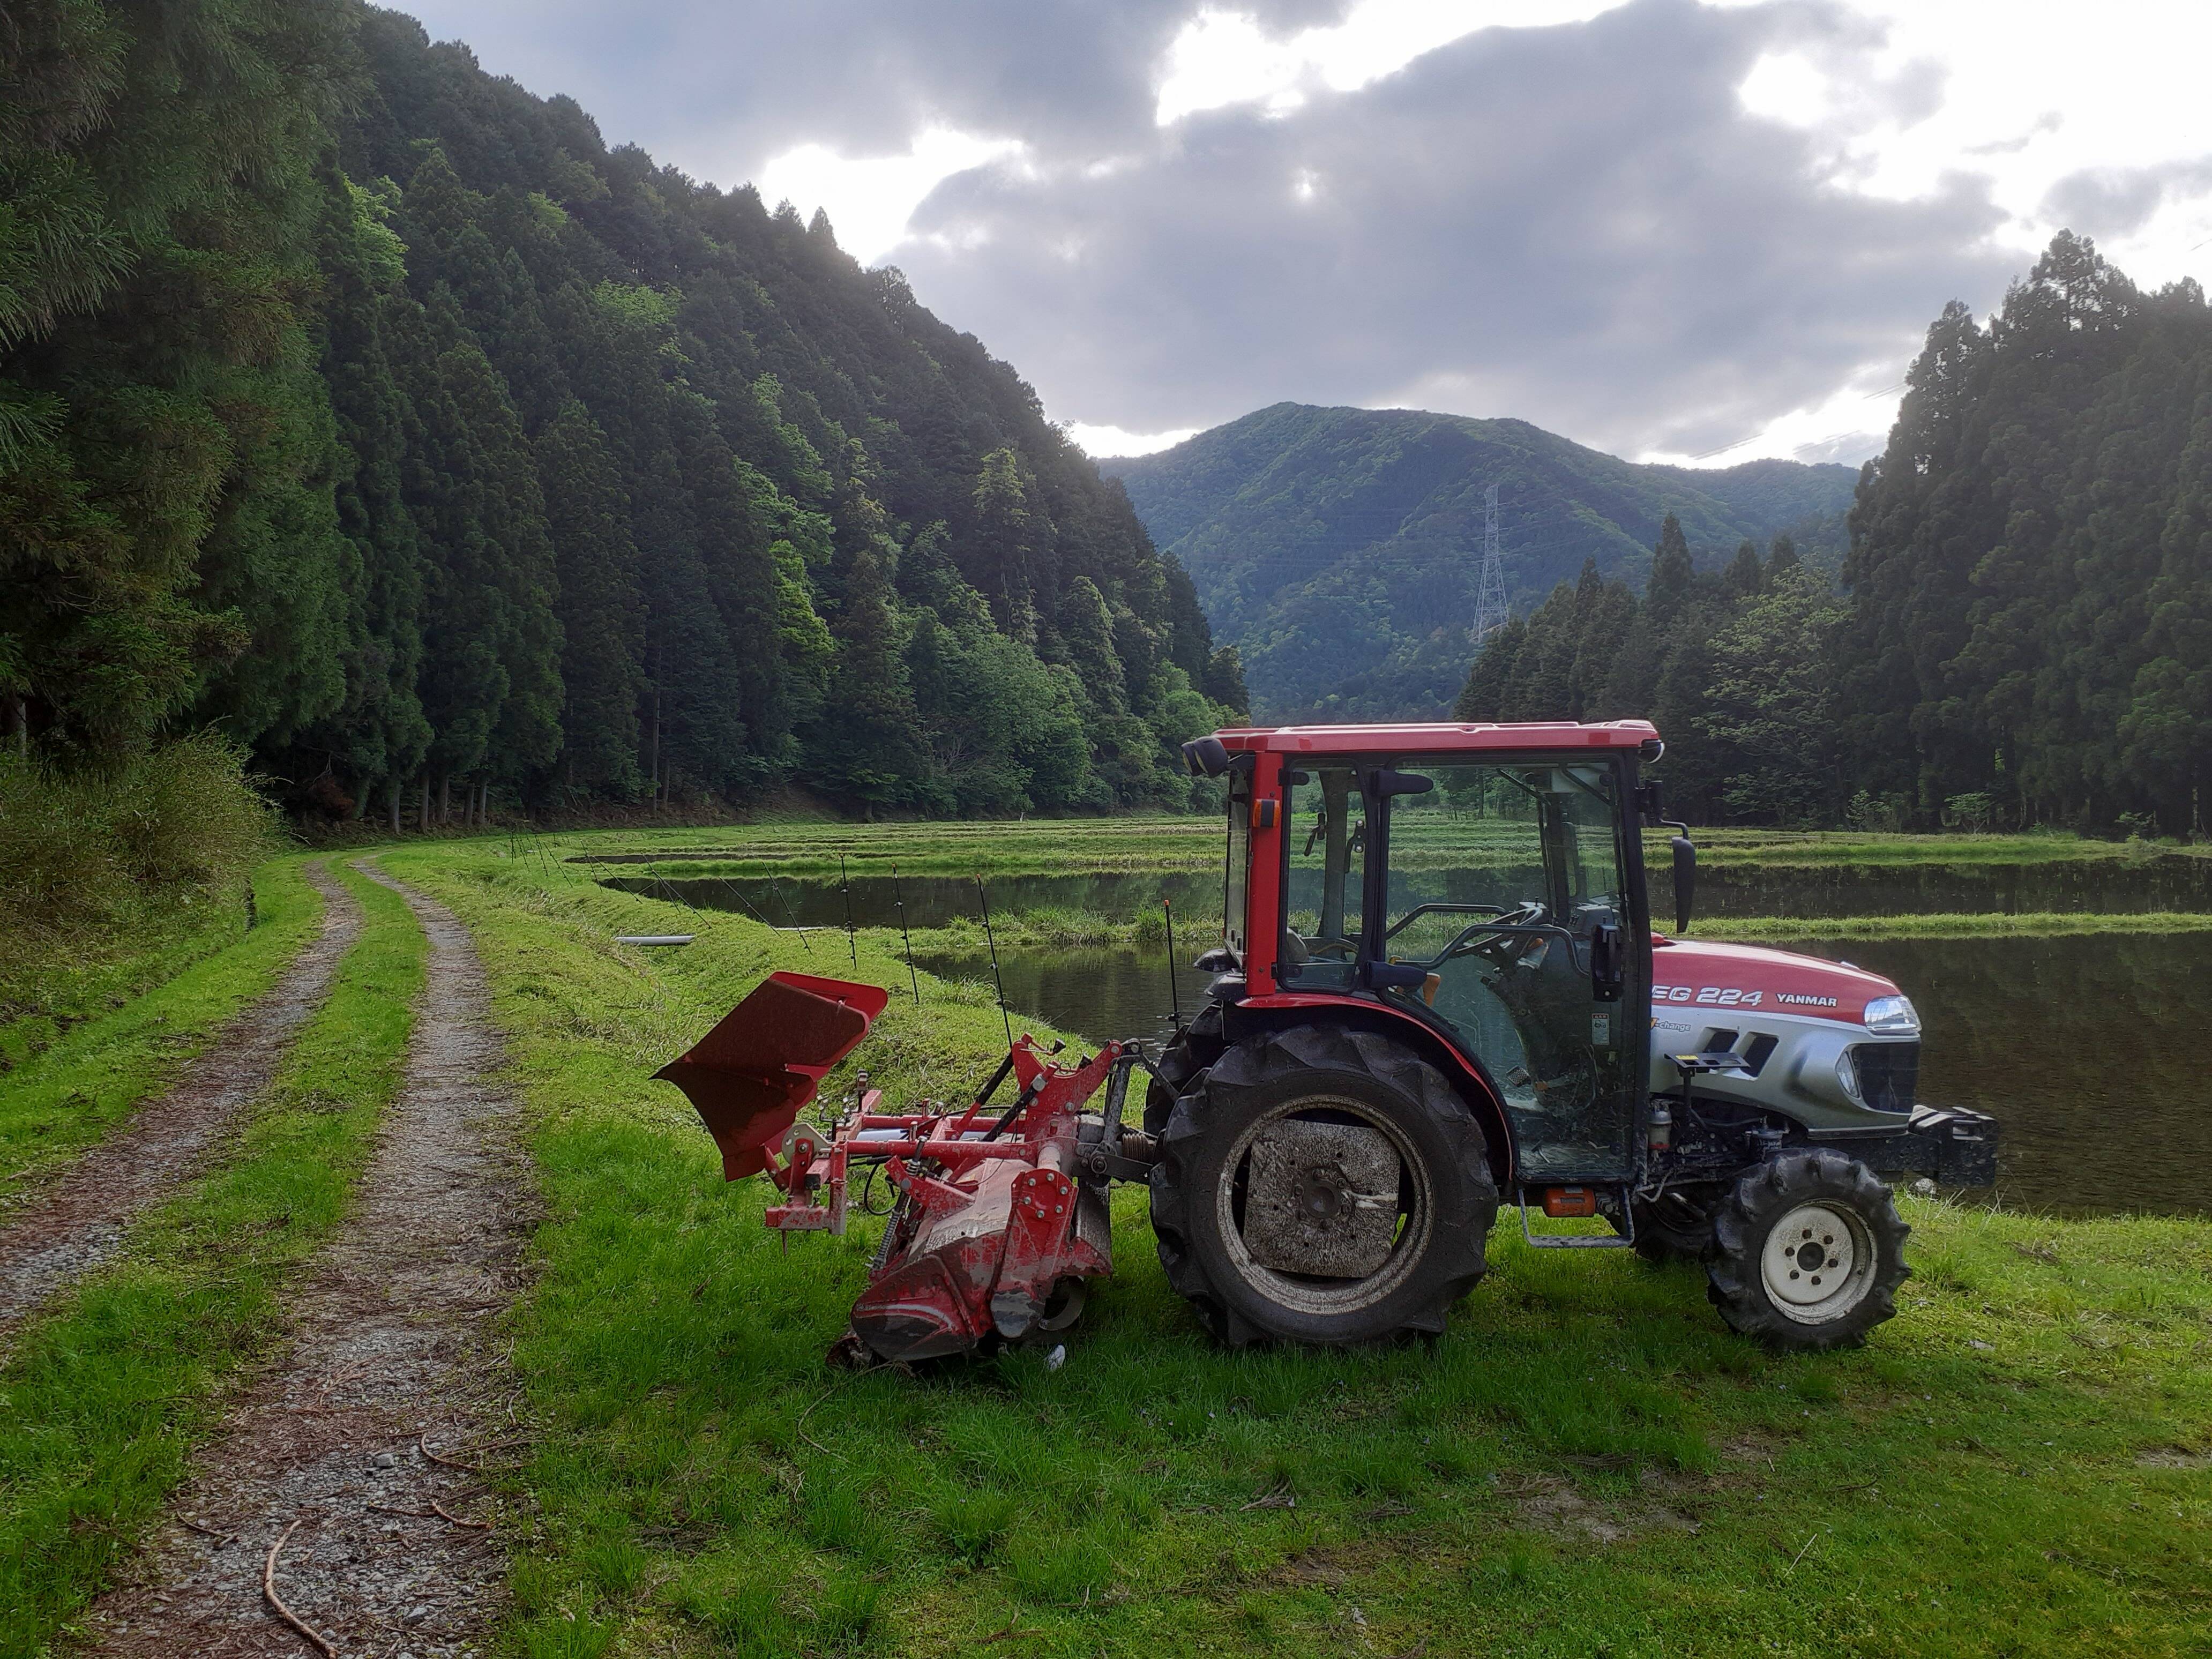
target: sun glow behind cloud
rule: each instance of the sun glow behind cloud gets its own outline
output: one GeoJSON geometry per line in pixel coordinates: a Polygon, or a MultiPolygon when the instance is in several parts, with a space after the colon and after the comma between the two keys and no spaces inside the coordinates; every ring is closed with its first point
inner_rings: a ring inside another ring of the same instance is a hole
{"type": "Polygon", "coordinates": [[[777,155],[763,168],[757,184],[763,198],[771,204],[788,199],[805,216],[818,207],[828,213],[840,246],[866,266],[883,258],[904,238],[913,211],[944,179],[974,167],[1018,157],[1025,148],[1019,140],[982,137],[934,126],[917,134],[906,155],[849,158],[819,143],[802,145],[777,155]]]}
{"type": "Polygon", "coordinates": [[[1166,55],[1158,89],[1155,121],[1164,128],[1196,113],[1239,104],[1258,104],[1273,114],[1287,114],[1302,106],[1313,88],[1354,91],[1403,68],[1420,56],[1482,27],[1530,27],[1588,20],[1623,3],[1623,0],[1360,0],[1337,25],[1307,28],[1285,40],[1271,40],[1254,18],[1231,7],[1202,9],[1179,33],[1166,55]]]}

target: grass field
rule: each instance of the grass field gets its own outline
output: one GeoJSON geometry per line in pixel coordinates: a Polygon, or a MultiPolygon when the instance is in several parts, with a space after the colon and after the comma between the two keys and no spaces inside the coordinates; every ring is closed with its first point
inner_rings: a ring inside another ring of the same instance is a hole
{"type": "MultiPolygon", "coordinates": [[[[591,873],[662,875],[672,879],[781,875],[812,879],[837,874],[841,854],[853,871],[880,872],[892,863],[908,874],[1000,875],[1170,869],[1196,871],[1217,867],[1222,856],[1221,821],[1212,815],[1078,820],[864,825],[828,823],[767,825],[756,834],[738,829],[603,831],[529,838],[518,844],[518,856],[611,862],[591,873]]],[[[1701,828],[1693,832],[1702,863],[1717,866],[1953,867],[2141,860],[2166,855],[2205,856],[2212,848],[2191,843],[2098,841],[2057,833],[1916,835],[1701,828]]],[[[1646,830],[1644,851],[1651,868],[1664,868],[1671,857],[1665,832],[1646,830]]]]}
{"type": "MultiPolygon", "coordinates": [[[[538,1522],[514,1568],[514,1649],[532,1656],[890,1653],[1803,1654],[2201,1653],[2212,1597],[2212,1223],[2148,1218],[2069,1222],[1905,1200],[1916,1271],[1898,1317],[1857,1353],[1779,1359],[1729,1337],[1706,1308],[1699,1274],[1626,1258],[1532,1253],[1502,1227],[1491,1274],[1435,1346],[1347,1353],[1218,1352],[1205,1343],[1153,1262],[1140,1193],[1116,1200],[1117,1276],[1097,1295],[1059,1371],[1027,1350],[923,1376],[830,1373],[820,1361],[866,1272],[868,1231],[781,1248],[760,1226],[758,1185],[729,1188],[681,1097],[647,1079],[775,966],[808,966],[799,942],[737,915],[694,915],[594,886],[574,842],[412,846],[386,862],[452,904],[477,935],[515,1060],[547,1206],[536,1290],[514,1316],[515,1355],[541,1437],[520,1480],[538,1522]],[[617,933],[667,931],[680,918],[692,948],[651,954],[614,944],[617,933]]],[[[979,993],[925,981],[926,1008],[896,1000],[855,1060],[899,1102],[972,1086],[1000,1045],[996,1012],[979,993]]],[[[904,982],[882,936],[861,936],[860,978],[904,982]]],[[[929,838],[902,829],[902,858],[929,838]]]]}
{"type": "MultiPolygon", "coordinates": [[[[113,970],[150,989],[55,1036],[45,1015],[35,1020],[37,1049],[0,1075],[0,1203],[40,1171],[81,1152],[179,1072],[233,1016],[269,988],[286,963],[321,925],[322,901],[301,874],[302,858],[289,857],[265,863],[253,876],[259,925],[233,934],[227,922],[169,938],[160,950],[131,953],[113,970]]],[[[28,1048],[35,1039],[18,1030],[16,1038],[28,1048]]]]}
{"type": "MultiPolygon", "coordinates": [[[[364,921],[325,1006],[306,1026],[273,1085],[211,1173],[134,1225],[123,1258],[90,1276],[28,1325],[0,1370],[0,1656],[52,1652],[72,1617],[112,1574],[183,1472],[191,1448],[218,1419],[227,1388],[282,1338],[276,1298],[289,1279],[344,1216],[382,1110],[397,1086],[422,969],[423,939],[401,897],[331,862],[364,909],[364,921]]],[[[297,861],[262,872],[281,893],[297,861]]],[[[201,1007],[203,1000],[171,999],[169,1007],[201,1007]]]]}

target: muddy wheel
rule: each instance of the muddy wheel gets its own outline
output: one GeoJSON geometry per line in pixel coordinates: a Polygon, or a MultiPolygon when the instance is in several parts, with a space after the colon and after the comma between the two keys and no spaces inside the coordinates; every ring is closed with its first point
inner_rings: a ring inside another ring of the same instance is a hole
{"type": "Polygon", "coordinates": [[[1887,1186],[1864,1165],[1832,1151],[1788,1151],[1744,1173],[1725,1195],[1714,1217],[1714,1254],[1709,1267],[1709,1295],[1730,1328],[1782,1348],[1815,1350],[1859,1345],[1872,1328],[1894,1316],[1894,1292],[1910,1273],[1901,1254],[1909,1230],[1897,1215],[1887,1186]]]}
{"type": "Polygon", "coordinates": [[[1218,1339],[1234,1346],[1268,1338],[1341,1345],[1443,1329],[1447,1309],[1483,1275],[1485,1243],[1498,1206],[1481,1132],[1442,1076],[1415,1056],[1376,1035],[1304,1027],[1237,1044],[1192,1079],[1169,1114],[1152,1181],[1152,1211],[1159,1255],[1170,1279],[1218,1339]]]}

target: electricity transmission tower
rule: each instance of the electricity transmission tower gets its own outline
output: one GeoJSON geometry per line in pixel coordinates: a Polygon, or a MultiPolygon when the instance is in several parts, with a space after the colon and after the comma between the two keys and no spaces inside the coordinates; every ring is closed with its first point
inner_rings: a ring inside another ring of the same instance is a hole
{"type": "Polygon", "coordinates": [[[1504,592],[1498,519],[1498,488],[1493,483],[1486,492],[1484,551],[1478,575],[1476,614],[1470,641],[1479,652],[1489,635],[1508,620],[1510,614],[1504,592]]]}

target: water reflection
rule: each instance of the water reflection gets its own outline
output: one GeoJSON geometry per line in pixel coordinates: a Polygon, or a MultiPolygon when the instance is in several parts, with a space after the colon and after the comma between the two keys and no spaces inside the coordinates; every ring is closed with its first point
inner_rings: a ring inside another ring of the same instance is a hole
{"type": "Polygon", "coordinates": [[[1911,995],[1924,1022],[1921,1097],[1990,1112],[2003,1127],[2000,1195],[2005,1202],[2062,1211],[2212,1212],[2212,1102],[2198,1046],[2212,1003],[2212,934],[1808,942],[1788,948],[1851,962],[1896,980],[1911,995]]]}

